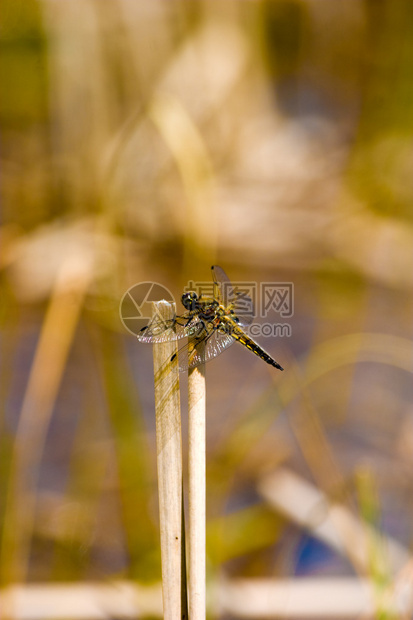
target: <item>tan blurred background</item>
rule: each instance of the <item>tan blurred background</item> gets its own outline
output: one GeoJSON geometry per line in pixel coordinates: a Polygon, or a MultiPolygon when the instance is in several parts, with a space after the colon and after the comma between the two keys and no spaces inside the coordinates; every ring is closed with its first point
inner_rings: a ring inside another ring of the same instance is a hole
{"type": "MultiPolygon", "coordinates": [[[[413,441],[412,396],[413,170],[413,4],[408,0],[277,0],[271,1],[3,0],[0,31],[1,215],[1,355],[0,490],[2,584],[85,584],[124,580],[146,585],[160,582],[160,568],[151,350],[125,331],[118,314],[122,294],[136,282],[155,281],[169,288],[178,300],[188,280],[209,281],[211,263],[220,264],[234,281],[294,283],[294,309],[290,336],[260,340],[286,370],[281,374],[236,344],[207,366],[208,416],[208,571],[210,583],[239,579],[301,579],[311,576],[369,577],[381,593],[395,590],[402,574],[411,583],[408,554],[412,539],[413,441]],[[316,531],[336,503],[353,519],[358,536],[338,519],[335,542],[316,531]],[[306,505],[304,483],[316,494],[306,505]]],[[[219,602],[211,592],[211,617],[238,618],[230,599],[219,602]]],[[[261,617],[253,606],[250,617],[261,617]]]]}

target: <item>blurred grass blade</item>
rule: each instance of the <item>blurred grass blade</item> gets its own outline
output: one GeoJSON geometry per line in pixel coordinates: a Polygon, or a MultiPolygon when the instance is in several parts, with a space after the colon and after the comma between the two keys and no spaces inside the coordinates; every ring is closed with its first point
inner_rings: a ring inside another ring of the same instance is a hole
{"type": "Polygon", "coordinates": [[[6,506],[1,555],[1,572],[3,581],[23,581],[27,573],[35,509],[37,477],[46,435],[69,352],[75,333],[85,295],[92,275],[87,267],[80,271],[76,262],[69,260],[63,267],[57,277],[42,328],[24,398],[15,441],[6,506]]]}
{"type": "Polygon", "coordinates": [[[186,193],[187,199],[186,211],[185,244],[188,254],[188,258],[193,254],[207,264],[213,263],[216,251],[217,235],[217,228],[209,224],[215,219],[212,211],[214,207],[213,193],[213,183],[214,177],[211,162],[202,137],[186,110],[177,99],[162,93],[158,93],[151,104],[149,114],[169,148],[177,164],[186,193]]]}

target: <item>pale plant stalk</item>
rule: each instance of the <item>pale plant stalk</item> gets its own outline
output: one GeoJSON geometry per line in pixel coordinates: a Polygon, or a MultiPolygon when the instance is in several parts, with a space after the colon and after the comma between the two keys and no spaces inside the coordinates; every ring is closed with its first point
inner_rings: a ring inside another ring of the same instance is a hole
{"type": "MultiPolygon", "coordinates": [[[[154,345],[155,404],[158,482],[161,547],[163,606],[164,620],[188,619],[187,602],[185,556],[185,539],[183,518],[182,469],[182,450],[179,381],[178,359],[170,360],[177,350],[177,341],[166,341],[154,345]]],[[[165,321],[174,317],[176,305],[163,301],[153,303],[153,313],[165,321]]]]}
{"type": "MultiPolygon", "coordinates": [[[[189,506],[188,533],[188,603],[190,620],[204,620],[206,613],[206,535],[205,531],[206,509],[206,402],[205,365],[204,364],[190,370],[188,382],[188,401],[189,421],[188,426],[189,442],[188,465],[189,485],[188,502],[189,506]]],[[[200,354],[199,348],[204,347],[204,343],[197,345],[200,354]]]]}

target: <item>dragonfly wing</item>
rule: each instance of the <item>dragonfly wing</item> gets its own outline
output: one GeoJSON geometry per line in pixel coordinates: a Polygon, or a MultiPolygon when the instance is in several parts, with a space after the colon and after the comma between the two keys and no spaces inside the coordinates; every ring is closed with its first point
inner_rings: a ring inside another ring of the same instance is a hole
{"type": "MultiPolygon", "coordinates": [[[[207,362],[221,354],[222,352],[235,342],[235,340],[230,334],[226,333],[221,333],[216,329],[208,338],[205,345],[204,350],[204,359],[203,361],[207,362]]],[[[193,367],[197,364],[192,364],[193,367]]]]}
{"type": "Polygon", "coordinates": [[[233,306],[234,312],[238,320],[238,324],[243,327],[251,325],[255,317],[255,311],[254,304],[252,300],[248,295],[241,292],[237,292],[237,296],[233,306]]]}
{"type": "Polygon", "coordinates": [[[253,301],[249,295],[238,287],[232,285],[224,270],[217,264],[212,267],[212,277],[217,289],[218,299],[225,307],[232,305],[238,324],[242,326],[248,326],[252,324],[255,316],[255,310],[253,301]]]}
{"type": "Polygon", "coordinates": [[[190,339],[185,345],[180,348],[178,352],[179,370],[182,371],[198,366],[213,359],[219,355],[235,341],[232,335],[221,333],[216,329],[210,334],[205,333],[204,335],[198,338],[190,339]],[[205,341],[204,347],[198,349],[196,345],[201,343],[205,341]]]}
{"type": "Polygon", "coordinates": [[[183,315],[181,316],[176,316],[172,319],[166,320],[159,316],[154,316],[151,320],[148,325],[141,330],[137,337],[140,342],[154,344],[172,340],[180,339],[199,332],[202,326],[198,316],[183,315]]]}
{"type": "Polygon", "coordinates": [[[231,293],[233,290],[231,283],[228,277],[224,271],[221,267],[217,265],[213,265],[211,268],[212,274],[212,278],[216,288],[215,294],[218,298],[218,301],[226,306],[230,303],[231,293]]]}

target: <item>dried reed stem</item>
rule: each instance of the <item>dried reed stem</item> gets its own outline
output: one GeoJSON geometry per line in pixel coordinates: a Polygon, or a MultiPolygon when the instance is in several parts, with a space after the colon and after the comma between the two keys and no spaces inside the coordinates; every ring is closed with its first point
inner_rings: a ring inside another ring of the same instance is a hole
{"type": "MultiPolygon", "coordinates": [[[[182,450],[178,360],[169,361],[177,349],[177,343],[172,340],[154,345],[154,365],[157,456],[161,543],[163,606],[165,620],[188,619],[187,604],[185,554],[185,542],[183,518],[182,473],[182,450]]],[[[172,318],[175,313],[175,305],[164,301],[153,302],[153,313],[165,320],[172,318]]]]}
{"type": "MultiPolygon", "coordinates": [[[[205,420],[206,412],[205,367],[201,365],[189,371],[189,392],[188,399],[189,421],[188,429],[189,437],[189,472],[189,498],[188,561],[188,603],[190,620],[204,620],[206,612],[205,556],[205,508],[206,486],[205,478],[206,464],[205,420]]],[[[197,345],[199,350],[204,344],[197,345]]]]}

